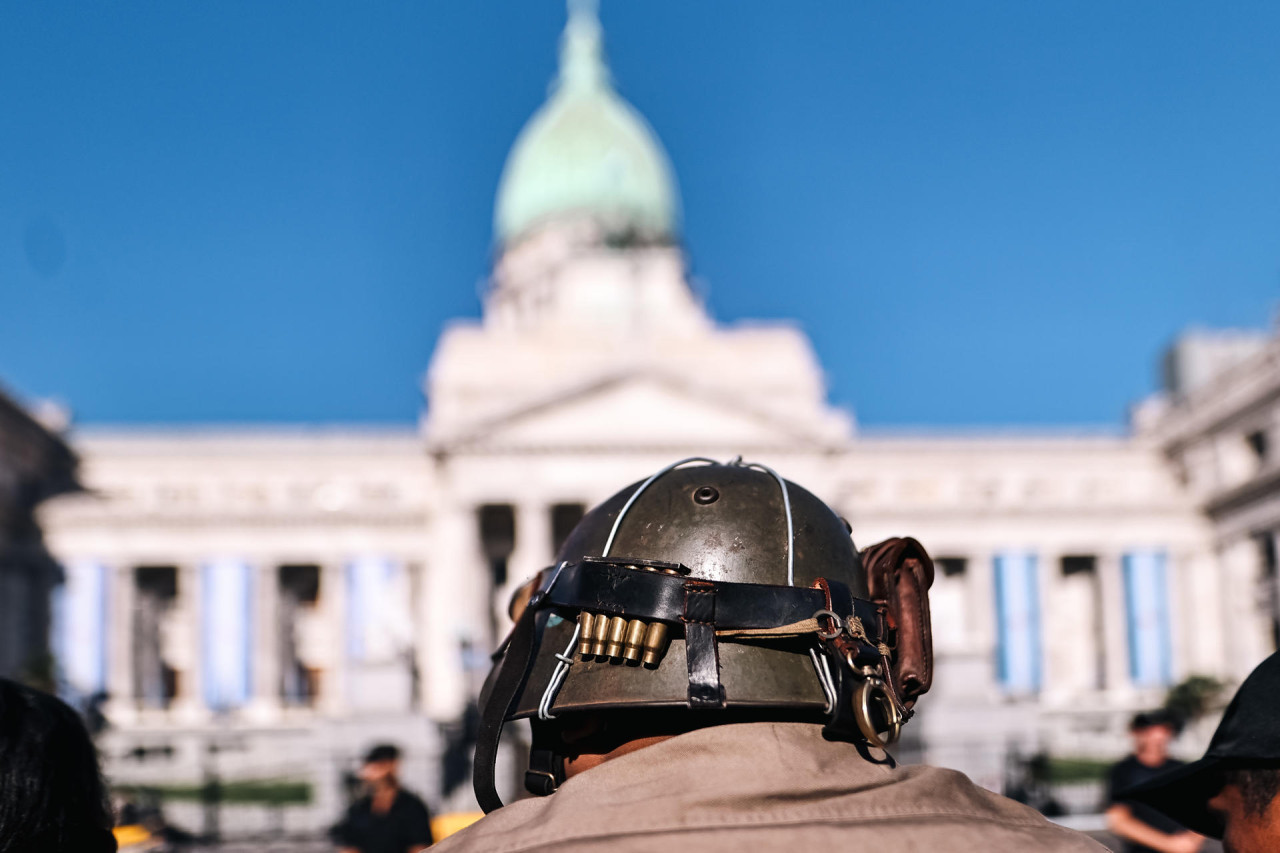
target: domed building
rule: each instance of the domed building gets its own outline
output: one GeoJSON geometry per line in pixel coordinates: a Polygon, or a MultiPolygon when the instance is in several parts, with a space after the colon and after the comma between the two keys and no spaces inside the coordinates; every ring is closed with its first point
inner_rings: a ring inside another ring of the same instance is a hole
{"type": "MultiPolygon", "coordinates": [[[[691,456],[760,459],[816,493],[849,519],[860,545],[907,533],[924,541],[940,566],[932,597],[938,678],[909,731],[904,755],[966,770],[980,783],[1000,789],[1010,748],[1092,757],[1119,754],[1129,713],[1158,702],[1167,686],[1192,673],[1237,679],[1274,647],[1272,613],[1259,603],[1255,521],[1220,532],[1211,505],[1244,480],[1219,481],[1191,404],[1230,407],[1203,389],[1146,407],[1134,436],[1059,434],[859,434],[852,413],[829,405],[822,369],[806,336],[791,322],[717,323],[688,279],[676,178],[656,132],[613,88],[593,3],[572,2],[551,94],[516,138],[503,171],[494,216],[495,257],[479,321],[458,320],[442,330],[423,383],[427,404],[418,429],[121,429],[82,431],[73,436],[87,493],[50,502],[43,517],[49,547],[66,569],[61,599],[76,612],[101,614],[60,645],[69,694],[107,693],[109,771],[118,782],[191,784],[214,754],[223,778],[300,780],[311,786],[311,802],[285,810],[285,829],[315,828],[338,814],[342,776],[372,740],[396,740],[406,749],[406,780],[438,806],[467,807],[467,717],[506,623],[505,602],[513,586],[544,566],[586,508],[676,459],[691,456]]],[[[1254,342],[1226,371],[1276,356],[1276,342],[1254,342]]],[[[268,818],[248,805],[223,824],[249,833],[268,818]]],[[[196,806],[173,805],[170,817],[199,829],[196,806]]],[[[1259,474],[1246,458],[1241,477],[1259,474]]]]}
{"type": "Polygon", "coordinates": [[[511,247],[547,224],[559,224],[576,215],[593,221],[615,240],[671,242],[677,238],[679,214],[678,192],[667,156],[647,121],[614,91],[603,55],[601,28],[591,5],[580,2],[570,5],[570,16],[562,41],[559,74],[548,102],[530,119],[513,146],[502,175],[495,211],[495,238],[502,247],[511,247]]]}

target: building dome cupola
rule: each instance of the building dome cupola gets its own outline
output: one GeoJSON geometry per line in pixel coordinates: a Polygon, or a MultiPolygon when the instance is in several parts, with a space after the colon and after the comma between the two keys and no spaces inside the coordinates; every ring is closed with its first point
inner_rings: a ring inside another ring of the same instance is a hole
{"type": "Polygon", "coordinates": [[[645,119],[613,90],[603,54],[601,29],[594,0],[570,0],[568,22],[561,41],[559,71],[549,98],[522,129],[508,157],[500,180],[495,213],[495,234],[498,244],[507,247],[543,225],[556,221],[591,219],[609,236],[623,235],[644,242],[671,242],[677,237],[679,214],[678,192],[665,151],[645,119]]]}

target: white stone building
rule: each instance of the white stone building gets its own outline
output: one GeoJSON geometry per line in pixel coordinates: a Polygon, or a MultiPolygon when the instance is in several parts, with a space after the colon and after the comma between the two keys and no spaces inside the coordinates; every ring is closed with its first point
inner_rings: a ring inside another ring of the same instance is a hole
{"type": "Polygon", "coordinates": [[[320,799],[297,820],[313,825],[336,813],[339,771],[373,739],[396,739],[408,749],[410,783],[440,801],[440,763],[503,631],[508,590],[551,560],[557,543],[590,505],[675,459],[695,455],[762,460],[827,500],[849,519],[860,545],[901,533],[919,537],[940,563],[933,604],[938,683],[913,728],[925,759],[961,767],[996,788],[1008,745],[1103,757],[1123,749],[1123,721],[1191,672],[1237,679],[1275,646],[1275,540],[1258,536],[1279,529],[1280,341],[1252,342],[1230,366],[1186,343],[1180,353],[1203,377],[1143,406],[1133,434],[861,434],[851,414],[828,405],[821,368],[804,333],[786,322],[718,325],[687,280],[674,176],[655,133],[611,88],[595,15],[583,4],[571,12],[554,93],[523,130],[508,160],[496,204],[497,253],[481,321],[452,323],[441,335],[424,383],[428,403],[419,429],[84,429],[72,437],[89,493],[53,502],[42,516],[50,548],[68,570],[67,595],[101,620],[78,631],[101,642],[70,647],[63,667],[76,691],[109,691],[108,769],[119,780],[193,779],[210,760],[227,776],[310,779],[320,799]]]}

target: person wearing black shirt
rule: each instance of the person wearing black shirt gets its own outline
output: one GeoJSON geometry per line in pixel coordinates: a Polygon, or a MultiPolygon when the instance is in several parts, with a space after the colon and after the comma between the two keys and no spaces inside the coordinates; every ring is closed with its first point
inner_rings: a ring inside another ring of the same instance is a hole
{"type": "Polygon", "coordinates": [[[1129,727],[1135,748],[1132,754],[1110,768],[1107,783],[1107,821],[1109,830],[1123,841],[1123,853],[1196,853],[1202,848],[1203,836],[1185,829],[1182,825],[1149,805],[1129,799],[1126,793],[1184,762],[1168,757],[1168,746],[1178,730],[1177,721],[1166,711],[1137,714],[1129,727]]]}
{"type": "Polygon", "coordinates": [[[1182,821],[1189,828],[1222,841],[1225,853],[1276,853],[1280,846],[1280,653],[1273,653],[1253,670],[1233,697],[1202,759],[1176,768],[1129,794],[1131,800],[1147,804],[1182,821]]]}
{"type": "Polygon", "coordinates": [[[330,830],[330,838],[346,853],[418,853],[433,843],[429,811],[421,799],[400,787],[398,779],[399,749],[392,745],[385,744],[373,747],[366,757],[359,776],[368,786],[368,794],[352,804],[341,821],[330,830]]]}

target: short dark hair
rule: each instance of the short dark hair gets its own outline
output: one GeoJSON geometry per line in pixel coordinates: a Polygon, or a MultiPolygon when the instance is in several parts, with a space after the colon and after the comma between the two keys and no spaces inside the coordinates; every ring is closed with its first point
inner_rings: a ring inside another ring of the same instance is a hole
{"type": "Polygon", "coordinates": [[[1181,732],[1183,725],[1182,719],[1175,713],[1166,709],[1156,709],[1135,714],[1130,722],[1129,731],[1134,732],[1160,726],[1168,728],[1176,735],[1181,732]]]}
{"type": "Polygon", "coordinates": [[[0,679],[0,853],[110,853],[118,848],[111,831],[113,820],[94,745],[81,720],[71,708],[57,698],[6,679],[0,679]]]}
{"type": "Polygon", "coordinates": [[[1246,811],[1255,816],[1263,815],[1280,792],[1280,766],[1241,766],[1228,769],[1224,774],[1224,781],[1228,784],[1235,784],[1241,791],[1246,811]]]}
{"type": "Polygon", "coordinates": [[[394,761],[400,759],[401,751],[396,745],[383,743],[376,745],[369,750],[364,759],[364,763],[368,764],[389,761],[394,761]]]}

